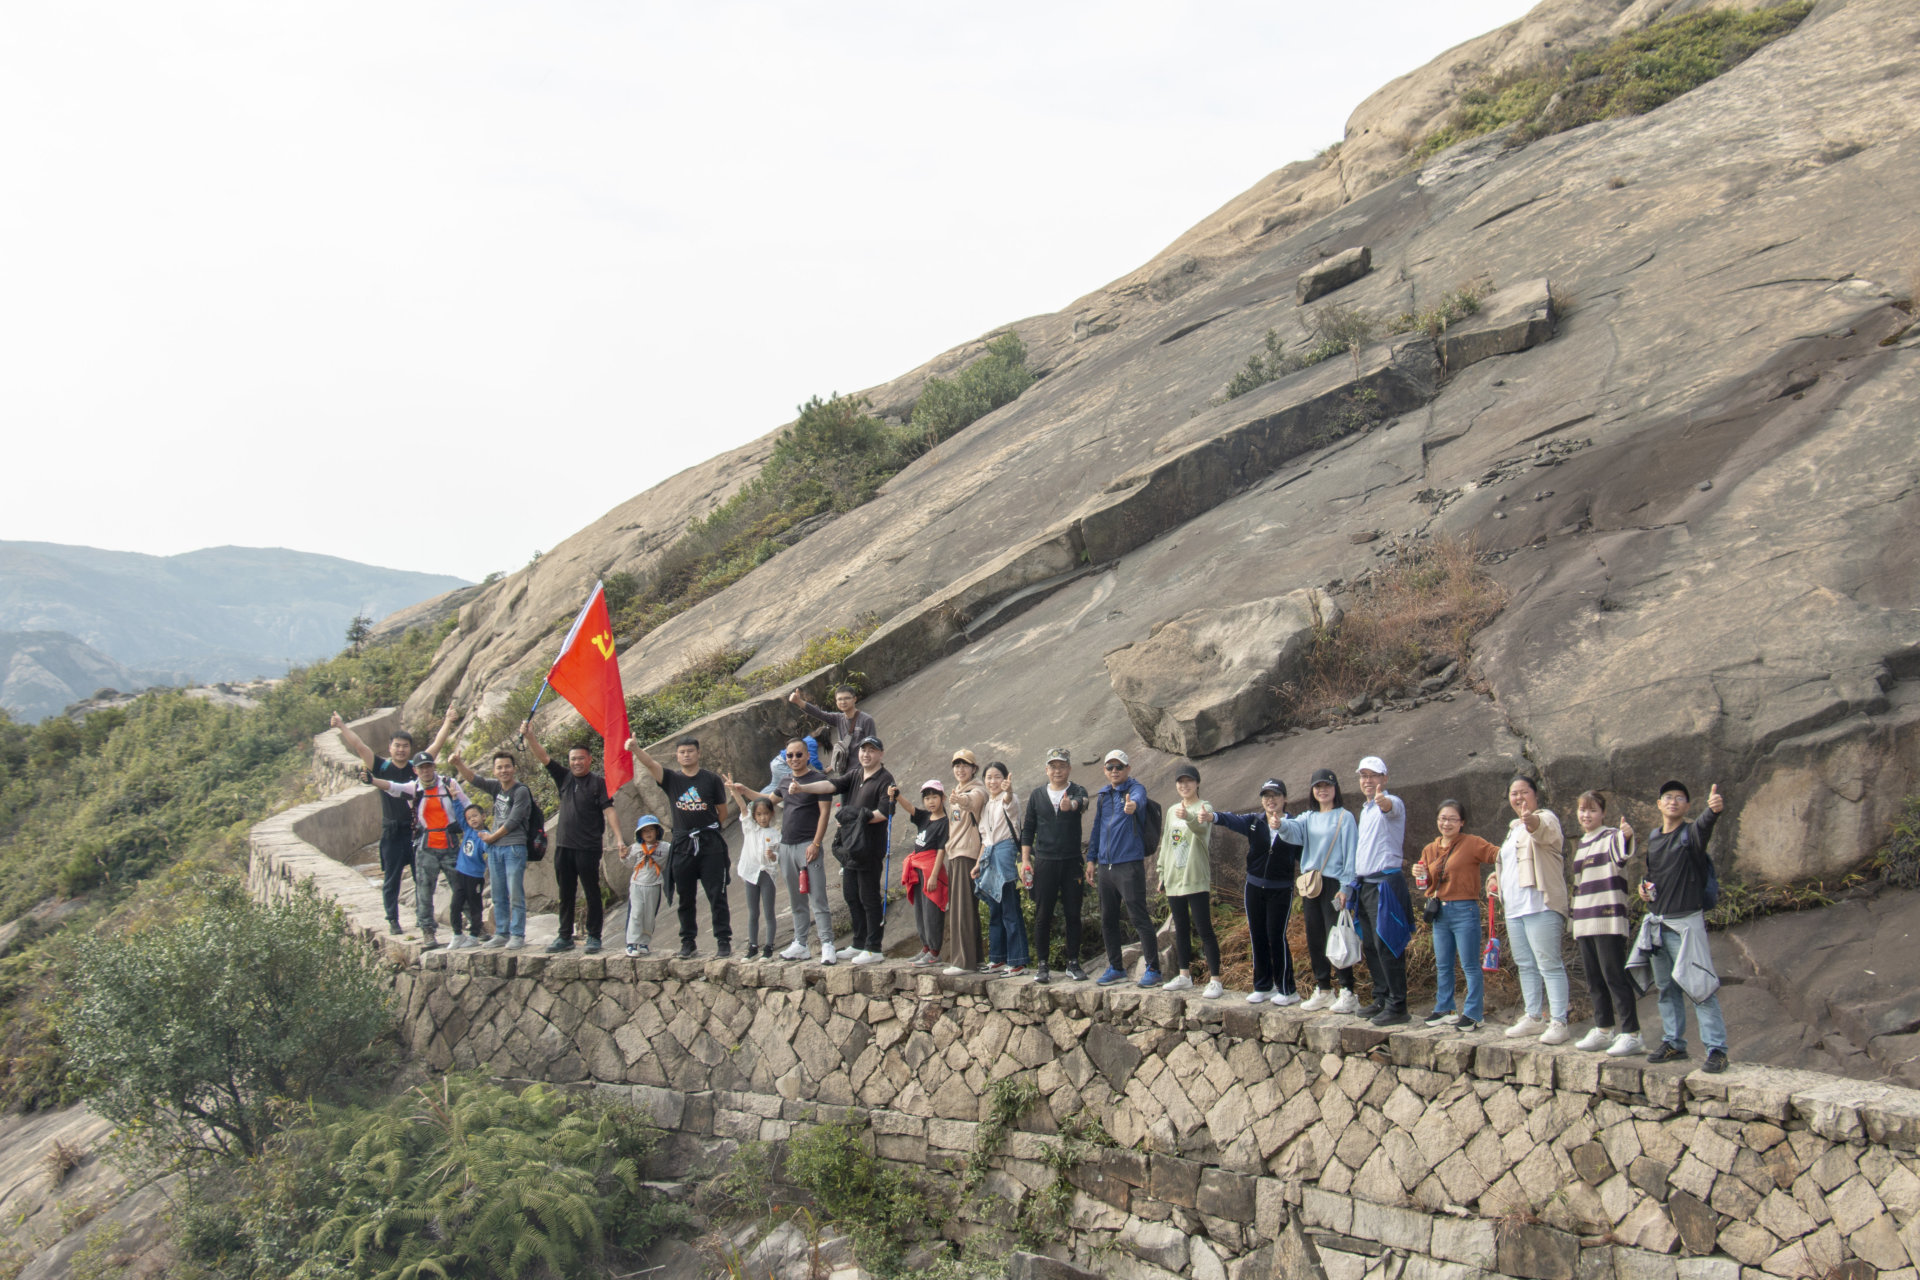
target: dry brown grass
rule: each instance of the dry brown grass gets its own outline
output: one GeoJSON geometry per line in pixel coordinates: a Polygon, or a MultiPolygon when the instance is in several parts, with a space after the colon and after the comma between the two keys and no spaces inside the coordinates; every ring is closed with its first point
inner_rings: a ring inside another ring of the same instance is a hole
{"type": "Polygon", "coordinates": [[[69,1175],[86,1157],[88,1153],[85,1148],[62,1140],[56,1140],[42,1156],[41,1163],[51,1187],[56,1189],[63,1185],[69,1175]]]}
{"type": "Polygon", "coordinates": [[[1287,721],[1314,724],[1341,710],[1357,695],[1376,696],[1396,688],[1406,690],[1416,687],[1434,658],[1465,662],[1472,635],[1497,615],[1506,602],[1506,593],[1485,569],[1474,546],[1468,540],[1448,538],[1409,545],[1349,587],[1339,625],[1318,628],[1303,676],[1280,691],[1288,704],[1287,721]]]}

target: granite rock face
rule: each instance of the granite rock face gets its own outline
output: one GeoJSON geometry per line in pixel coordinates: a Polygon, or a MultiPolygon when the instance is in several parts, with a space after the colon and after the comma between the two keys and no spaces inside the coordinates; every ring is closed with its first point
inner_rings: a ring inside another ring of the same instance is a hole
{"type": "MultiPolygon", "coordinates": [[[[1411,539],[1469,537],[1487,554],[1509,598],[1452,689],[1353,717],[1331,732],[1252,735],[1210,757],[1208,797],[1240,805],[1260,781],[1383,754],[1421,822],[1447,793],[1470,803],[1469,828],[1496,837],[1499,784],[1523,759],[1543,772],[1552,806],[1591,786],[1612,790],[1642,827],[1662,777],[1720,782],[1731,803],[1714,849],[1726,874],[1781,878],[1849,868],[1879,844],[1902,796],[1920,788],[1920,484],[1911,406],[1920,395],[1920,338],[1910,314],[1920,245],[1903,210],[1920,203],[1920,12],[1896,0],[1823,5],[1798,29],[1729,73],[1643,117],[1604,122],[1517,148],[1481,139],[1410,173],[1388,135],[1425,127],[1465,77],[1645,22],[1663,5],[1550,0],[1520,22],[1454,51],[1362,106],[1338,155],[1283,171],[1200,224],[1151,264],[1061,312],[1015,323],[1043,377],[1028,393],[917,460],[878,495],[649,635],[622,657],[630,692],[654,687],[715,646],[754,650],[756,665],[788,658],[819,632],[877,615],[884,625],[848,666],[865,673],[895,773],[937,772],[957,745],[994,753],[1031,787],[1047,747],[1064,740],[1082,760],[1125,746],[1150,789],[1167,785],[1172,763],[1115,696],[1103,659],[1206,601],[1224,607],[1316,588],[1334,595],[1411,539]],[[1431,343],[1384,345],[1318,365],[1228,402],[1218,394],[1272,328],[1294,346],[1309,341],[1294,285],[1304,270],[1362,244],[1374,269],[1342,289],[1339,303],[1385,317],[1429,308],[1466,281],[1498,284],[1483,313],[1431,343]]],[[[551,653],[541,645],[599,572],[644,567],[689,519],[726,497],[766,453],[766,439],[656,487],[466,605],[429,682],[406,708],[414,722],[453,691],[484,710],[551,653]]],[[[972,343],[870,393],[880,412],[906,412],[929,372],[950,372],[980,349],[972,343]]],[[[715,762],[755,774],[773,752],[770,740],[715,762]]]]}
{"type": "Polygon", "coordinates": [[[1296,679],[1318,629],[1336,626],[1342,614],[1339,605],[1322,590],[1302,589],[1281,596],[1217,608],[1196,609],[1165,623],[1146,640],[1109,653],[1105,659],[1112,686],[1140,737],[1161,752],[1188,757],[1208,756],[1268,728],[1283,709],[1283,687],[1296,679]]]}

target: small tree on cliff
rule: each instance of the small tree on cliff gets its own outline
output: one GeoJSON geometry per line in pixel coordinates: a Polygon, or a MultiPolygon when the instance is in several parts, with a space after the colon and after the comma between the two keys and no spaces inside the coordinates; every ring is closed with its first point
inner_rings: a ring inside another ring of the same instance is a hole
{"type": "Polygon", "coordinates": [[[350,622],[346,630],[346,639],[351,652],[359,653],[372,633],[372,618],[365,614],[356,614],[350,622]]]}
{"type": "Polygon", "coordinates": [[[74,1071],[95,1110],[128,1132],[167,1168],[257,1155],[275,1127],[275,1101],[310,1098],[350,1071],[391,1024],[389,984],[373,951],[345,936],[341,911],[306,883],[294,894],[267,906],[256,905],[234,884],[221,886],[203,909],[182,919],[133,933],[88,939],[78,951],[74,1001],[62,1028],[74,1071]]]}

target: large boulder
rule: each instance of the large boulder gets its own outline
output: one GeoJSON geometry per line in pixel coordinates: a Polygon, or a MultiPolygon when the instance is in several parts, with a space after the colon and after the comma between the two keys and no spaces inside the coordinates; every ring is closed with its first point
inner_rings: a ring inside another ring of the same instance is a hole
{"type": "Polygon", "coordinates": [[[1523,351],[1551,339],[1554,331],[1554,315],[1549,280],[1539,277],[1493,292],[1477,314],[1448,329],[1437,341],[1440,357],[1447,370],[1457,371],[1486,358],[1523,351]]]}
{"type": "Polygon", "coordinates": [[[1296,301],[1303,305],[1335,291],[1366,275],[1373,268],[1370,248],[1363,245],[1349,248],[1330,257],[1299,275],[1296,282],[1296,301]]]}
{"type": "Polygon", "coordinates": [[[1317,628],[1337,624],[1342,611],[1329,595],[1317,589],[1301,589],[1279,596],[1223,607],[1194,610],[1160,626],[1147,640],[1121,647],[1105,656],[1110,681],[1141,738],[1157,748],[1174,755],[1205,756],[1239,743],[1271,725],[1283,709],[1281,688],[1299,676],[1317,628]]]}

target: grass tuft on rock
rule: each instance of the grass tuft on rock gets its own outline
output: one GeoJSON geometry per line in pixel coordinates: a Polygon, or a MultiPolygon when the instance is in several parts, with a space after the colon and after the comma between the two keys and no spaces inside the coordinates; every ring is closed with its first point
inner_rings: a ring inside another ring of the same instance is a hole
{"type": "Polygon", "coordinates": [[[1603,44],[1485,78],[1467,89],[1444,125],[1416,143],[1412,157],[1421,160],[1459,142],[1511,125],[1516,142],[1526,142],[1609,118],[1644,114],[1727,72],[1765,46],[1792,31],[1814,8],[1810,0],[1793,1],[1751,11],[1707,9],[1667,18],[1603,44]]]}
{"type": "Polygon", "coordinates": [[[1302,678],[1280,690],[1288,705],[1286,719],[1292,723],[1313,723],[1344,709],[1352,699],[1416,687],[1432,661],[1465,662],[1471,637],[1503,608],[1507,594],[1485,569],[1470,541],[1447,538],[1415,544],[1348,586],[1343,618],[1337,625],[1317,627],[1302,678]]]}

